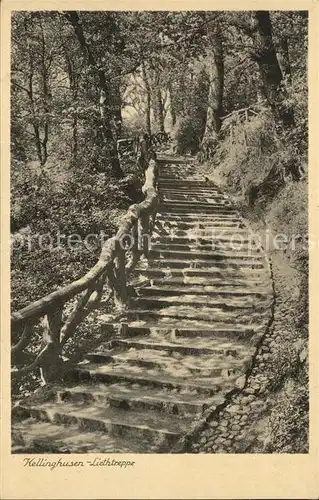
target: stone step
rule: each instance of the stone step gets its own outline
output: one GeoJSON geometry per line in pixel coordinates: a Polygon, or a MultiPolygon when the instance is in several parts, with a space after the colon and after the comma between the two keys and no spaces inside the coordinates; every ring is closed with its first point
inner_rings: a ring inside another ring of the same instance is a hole
{"type": "Polygon", "coordinates": [[[238,227],[244,227],[241,219],[234,217],[224,219],[218,216],[207,215],[206,220],[204,215],[187,214],[178,216],[173,216],[161,213],[160,212],[157,216],[158,223],[166,225],[170,224],[171,227],[178,226],[181,228],[187,224],[193,227],[223,227],[227,228],[238,227]]]}
{"type": "Polygon", "coordinates": [[[155,310],[176,307],[181,307],[185,308],[189,306],[209,310],[215,313],[222,311],[236,312],[243,311],[260,311],[270,305],[270,300],[257,300],[252,296],[240,297],[236,296],[228,299],[224,297],[220,299],[214,298],[208,295],[204,295],[185,293],[184,294],[163,296],[165,295],[144,296],[142,295],[136,298],[131,298],[130,303],[131,308],[136,309],[151,309],[155,310]]]}
{"type": "Polygon", "coordinates": [[[163,182],[171,182],[177,185],[184,185],[188,183],[192,184],[197,185],[201,184],[205,186],[210,186],[217,187],[213,184],[208,181],[202,176],[194,175],[194,172],[191,172],[190,168],[188,169],[177,169],[176,172],[170,172],[167,170],[160,170],[159,179],[163,182]]]}
{"type": "Polygon", "coordinates": [[[138,439],[147,443],[145,444],[172,446],[187,429],[188,419],[181,420],[177,420],[170,415],[162,415],[159,420],[158,414],[154,412],[128,412],[119,408],[111,408],[95,406],[88,406],[80,404],[60,402],[54,403],[50,402],[35,406],[28,406],[24,405],[24,409],[29,413],[30,417],[46,422],[51,422],[54,424],[78,426],[78,429],[95,432],[103,432],[111,436],[129,439],[138,439]]]}
{"type": "Polygon", "coordinates": [[[184,269],[184,271],[195,269],[205,269],[210,270],[210,272],[218,271],[219,268],[226,269],[235,269],[240,270],[246,268],[259,270],[264,269],[264,264],[255,260],[224,259],[222,262],[220,259],[213,258],[204,260],[196,258],[190,258],[183,260],[179,259],[177,255],[173,255],[169,259],[168,257],[156,259],[154,257],[149,261],[149,266],[157,269],[159,268],[180,269],[184,269]]]}
{"type": "Polygon", "coordinates": [[[211,185],[211,187],[207,185],[203,186],[194,186],[190,190],[188,185],[177,185],[176,182],[171,183],[167,181],[162,183],[159,183],[160,193],[173,193],[182,194],[187,193],[190,195],[198,193],[204,193],[210,196],[220,196],[227,197],[217,188],[211,185]]]}
{"type": "Polygon", "coordinates": [[[197,179],[201,180],[205,180],[203,176],[197,177],[199,176],[193,175],[195,174],[193,166],[188,166],[188,167],[181,169],[178,170],[178,171],[173,168],[169,169],[170,168],[161,168],[160,171],[159,178],[162,179],[167,179],[171,180],[172,179],[177,181],[180,180],[181,174],[182,171],[184,175],[184,181],[186,177],[186,176],[191,180],[197,179]]]}
{"type": "Polygon", "coordinates": [[[215,192],[210,192],[209,194],[206,192],[187,192],[183,193],[178,191],[170,190],[161,190],[161,199],[164,203],[169,202],[173,203],[177,203],[180,201],[187,201],[193,203],[202,202],[206,202],[210,203],[212,201],[221,203],[226,200],[224,196],[215,192]]]}
{"type": "Polygon", "coordinates": [[[238,248],[242,243],[247,245],[246,241],[248,240],[251,247],[261,248],[259,242],[252,237],[248,232],[248,231],[238,227],[226,229],[222,227],[212,227],[204,229],[200,229],[192,227],[181,229],[180,228],[162,224],[164,225],[158,225],[154,227],[152,237],[151,244],[161,242],[165,243],[170,240],[172,241],[180,239],[189,240],[193,243],[202,244],[209,244],[216,243],[216,248],[222,244],[226,245],[230,243],[238,244],[238,248]]]}
{"type": "Polygon", "coordinates": [[[162,266],[155,267],[154,263],[153,261],[152,267],[144,268],[140,267],[135,270],[141,273],[147,275],[150,279],[154,277],[159,277],[163,279],[168,279],[171,277],[180,277],[184,278],[193,277],[199,277],[211,280],[212,278],[217,279],[227,279],[229,278],[233,280],[252,279],[261,279],[263,282],[265,278],[269,279],[268,275],[265,271],[265,269],[243,267],[240,269],[237,267],[225,270],[222,266],[216,267],[212,266],[208,268],[205,267],[201,268],[189,267],[187,268],[182,266],[173,268],[162,266]]]}
{"type": "Polygon", "coordinates": [[[161,169],[171,168],[171,165],[185,165],[187,168],[188,166],[194,169],[192,163],[194,162],[194,158],[190,157],[189,158],[185,157],[176,157],[174,156],[170,157],[166,155],[157,155],[157,160],[160,164],[161,171],[163,170],[161,169]]]}
{"type": "Polygon", "coordinates": [[[117,383],[112,385],[98,384],[81,384],[69,387],[56,388],[56,399],[61,401],[87,405],[96,405],[120,409],[129,412],[152,412],[156,411],[162,414],[168,414],[173,415],[177,418],[201,414],[203,410],[207,405],[220,404],[221,400],[219,395],[206,399],[199,399],[198,396],[186,391],[178,393],[167,390],[154,388],[151,393],[147,387],[136,384],[117,383]]]}
{"type": "Polygon", "coordinates": [[[232,290],[235,294],[237,290],[241,293],[241,291],[249,293],[261,293],[263,294],[272,293],[272,289],[269,285],[265,285],[261,279],[254,278],[248,279],[250,280],[237,278],[231,279],[214,278],[205,276],[192,276],[164,275],[158,278],[154,277],[146,278],[142,283],[141,277],[131,282],[132,286],[139,287],[138,293],[144,293],[143,291],[145,287],[155,288],[166,287],[186,288],[190,287],[194,289],[198,287],[211,288],[215,290],[217,294],[222,293],[227,293],[232,290]]]}
{"type": "Polygon", "coordinates": [[[244,228],[243,222],[235,216],[228,217],[225,219],[217,214],[208,214],[206,215],[201,213],[199,214],[183,214],[181,213],[175,216],[169,215],[165,213],[159,213],[157,214],[159,224],[169,225],[172,227],[180,226],[179,229],[185,228],[185,223],[194,228],[202,229],[214,227],[223,227],[226,229],[236,227],[240,228],[244,228]]]}
{"type": "Polygon", "coordinates": [[[184,189],[186,190],[164,189],[162,188],[160,191],[160,198],[165,204],[168,203],[177,204],[181,201],[189,202],[194,203],[207,203],[218,202],[222,203],[225,201],[225,197],[213,191],[201,190],[200,189],[192,190],[184,189]]]}
{"type": "Polygon", "coordinates": [[[221,231],[216,234],[212,231],[210,235],[205,236],[197,235],[196,233],[183,236],[177,237],[173,235],[160,235],[154,234],[152,239],[152,243],[158,245],[156,244],[181,245],[183,246],[188,245],[196,245],[200,247],[210,245],[208,246],[216,245],[231,244],[229,243],[246,245],[252,241],[250,235],[247,233],[242,233],[230,235],[225,234],[221,231]]]}
{"type": "Polygon", "coordinates": [[[212,205],[213,206],[226,203],[227,207],[225,207],[235,211],[236,209],[231,200],[227,197],[220,194],[209,191],[200,190],[194,191],[190,189],[186,189],[183,191],[179,191],[166,189],[164,192],[160,191],[160,202],[160,206],[164,205],[166,207],[168,206],[172,208],[177,207],[188,207],[188,205],[199,208],[212,205]],[[171,195],[175,195],[177,194],[182,195],[186,195],[190,197],[195,195],[202,197],[198,200],[192,201],[188,198],[182,198],[174,201],[164,201],[161,197],[171,195]]]}
{"type": "Polygon", "coordinates": [[[152,239],[156,240],[160,237],[172,238],[197,238],[201,239],[205,238],[214,239],[222,241],[223,238],[248,238],[253,239],[251,234],[247,228],[240,227],[228,228],[221,227],[215,228],[214,226],[210,227],[205,227],[205,225],[200,223],[200,224],[196,226],[190,224],[181,229],[179,226],[173,225],[169,222],[167,224],[157,221],[153,231],[152,239]]]}
{"type": "Polygon", "coordinates": [[[189,250],[183,250],[170,249],[167,247],[164,249],[159,249],[153,245],[149,255],[151,259],[172,259],[192,261],[195,260],[226,261],[230,260],[235,263],[248,260],[254,263],[264,261],[264,256],[261,252],[240,251],[230,250],[226,251],[220,250],[213,250],[211,249],[208,251],[196,248],[189,250]]]}
{"type": "Polygon", "coordinates": [[[215,202],[224,203],[226,200],[230,207],[231,205],[231,200],[227,197],[220,193],[214,190],[202,188],[190,189],[185,187],[181,189],[177,188],[171,188],[167,187],[161,187],[159,192],[161,202],[174,204],[185,203],[190,202],[195,204],[200,203],[217,203],[215,202]],[[165,198],[171,198],[172,200],[168,202],[165,198]],[[195,197],[194,201],[191,200],[195,197]]]}
{"type": "Polygon", "coordinates": [[[186,252],[200,251],[209,252],[223,252],[229,251],[246,253],[246,255],[253,255],[260,254],[260,248],[253,246],[248,243],[234,242],[216,242],[213,238],[209,244],[207,239],[207,244],[194,240],[193,240],[187,244],[176,243],[170,242],[169,238],[163,243],[159,242],[160,238],[158,239],[154,239],[151,244],[151,248],[158,251],[167,250],[186,252]]]}
{"type": "Polygon", "coordinates": [[[155,387],[157,388],[175,390],[178,394],[182,391],[192,391],[194,395],[213,396],[220,392],[221,390],[226,391],[233,387],[234,381],[238,376],[237,375],[226,377],[197,377],[185,378],[183,369],[179,376],[162,374],[160,370],[143,368],[122,364],[114,367],[114,365],[94,363],[86,363],[69,372],[68,377],[72,377],[73,382],[86,382],[91,381],[108,384],[107,385],[117,382],[123,382],[145,386],[151,390],[155,387]]]}
{"type": "MultiPolygon", "coordinates": [[[[179,182],[181,179],[171,176],[167,176],[165,172],[165,176],[159,174],[159,183],[163,185],[162,189],[175,189],[184,188],[184,184],[180,184],[179,182]]],[[[210,191],[214,191],[219,194],[224,195],[224,194],[217,185],[211,184],[204,182],[203,189],[210,191]]],[[[194,179],[194,177],[185,173],[185,178],[183,182],[188,184],[193,182],[199,182],[203,184],[203,179],[194,179]]],[[[194,187],[195,188],[199,187],[196,184],[194,187]]]]}
{"type": "Polygon", "coordinates": [[[198,204],[188,203],[184,206],[177,203],[174,204],[170,203],[165,203],[165,206],[160,206],[157,212],[164,215],[169,214],[186,214],[190,213],[197,214],[226,214],[238,215],[238,212],[233,208],[224,204],[212,204],[204,203],[198,204]]]}
{"type": "Polygon", "coordinates": [[[203,185],[198,185],[194,184],[193,187],[195,189],[200,188],[212,191],[216,191],[218,193],[222,193],[222,192],[217,185],[209,184],[205,182],[203,184],[203,179],[199,178],[195,179],[196,178],[189,176],[186,172],[184,175],[185,176],[184,180],[184,184],[179,184],[178,180],[182,179],[163,177],[161,174],[159,177],[159,181],[161,185],[161,189],[184,189],[187,184],[194,182],[198,182],[203,185]]]}
{"type": "Polygon", "coordinates": [[[194,180],[190,178],[185,180],[181,179],[170,179],[162,177],[159,177],[159,180],[158,185],[160,189],[165,186],[172,187],[178,187],[179,189],[185,187],[189,189],[190,191],[193,187],[195,189],[199,187],[200,188],[205,188],[209,190],[210,186],[207,182],[200,180],[194,180]]]}
{"type": "MultiPolygon", "coordinates": [[[[169,211],[167,212],[162,210],[158,212],[156,221],[160,224],[169,222],[171,226],[176,226],[180,224],[185,224],[187,223],[192,226],[201,229],[206,229],[206,227],[223,222],[225,225],[225,229],[227,229],[227,224],[232,223],[236,223],[238,227],[244,227],[242,221],[237,216],[237,214],[233,214],[223,210],[214,210],[210,209],[205,212],[201,211],[199,212],[182,210],[180,211],[169,211]]],[[[178,228],[182,229],[183,227],[178,228]]]]}
{"type": "Polygon", "coordinates": [[[175,181],[176,184],[180,181],[187,182],[199,182],[204,183],[209,186],[216,188],[214,189],[219,189],[217,184],[206,180],[204,176],[200,175],[197,175],[195,171],[193,166],[189,165],[188,167],[184,168],[179,168],[175,170],[171,169],[172,170],[160,168],[159,175],[158,179],[165,181],[165,180],[170,181],[175,181]]]}
{"type": "Polygon", "coordinates": [[[224,197],[221,192],[217,189],[209,186],[199,181],[198,180],[198,184],[195,184],[191,181],[185,180],[184,184],[179,184],[173,180],[172,181],[166,180],[160,180],[158,184],[160,194],[164,193],[183,194],[187,192],[191,195],[200,193],[210,197],[217,196],[223,196],[226,200],[227,198],[224,194],[224,197]]]}
{"type": "Polygon", "coordinates": [[[247,311],[239,310],[225,311],[217,308],[197,307],[176,306],[172,305],[161,309],[130,309],[126,314],[128,321],[138,320],[148,322],[155,322],[156,319],[161,319],[166,322],[170,322],[172,318],[176,320],[185,320],[189,319],[201,321],[208,323],[214,324],[215,322],[226,323],[233,325],[237,323],[249,325],[251,323],[259,323],[268,318],[268,310],[254,311],[247,311]]]}
{"type": "MultiPolygon", "coordinates": [[[[236,358],[240,356],[245,357],[249,351],[249,346],[241,341],[234,341],[230,342],[227,336],[216,338],[217,329],[209,331],[215,335],[211,338],[207,335],[195,335],[198,331],[202,334],[203,330],[194,330],[193,335],[189,336],[189,341],[185,345],[185,335],[180,335],[181,330],[162,328],[160,327],[151,329],[151,333],[146,333],[142,335],[116,339],[103,343],[95,352],[105,351],[108,355],[132,349],[137,350],[158,351],[165,351],[166,354],[178,354],[180,359],[184,356],[193,356],[195,361],[198,356],[200,362],[202,356],[211,355],[213,363],[216,355],[233,356],[236,358]]],[[[228,330],[225,328],[218,333],[223,333],[228,330]]],[[[242,327],[241,331],[245,331],[242,327]]]]}
{"type": "Polygon", "coordinates": [[[142,286],[137,290],[138,296],[142,296],[146,295],[148,297],[155,295],[156,296],[176,296],[181,295],[183,298],[185,294],[192,295],[208,296],[220,301],[227,299],[237,298],[238,297],[242,299],[248,298],[257,299],[267,299],[269,296],[270,290],[261,289],[256,287],[254,289],[242,288],[238,287],[218,288],[212,285],[208,285],[204,286],[200,285],[196,286],[189,283],[184,283],[184,286],[177,286],[173,283],[161,283],[158,287],[155,283],[151,286],[142,286]]]}
{"type": "Polygon", "coordinates": [[[160,221],[165,220],[169,220],[179,222],[195,221],[201,224],[205,224],[207,222],[211,221],[234,222],[242,222],[242,219],[235,213],[228,213],[222,214],[218,212],[216,213],[207,213],[203,212],[199,213],[194,213],[188,212],[183,214],[170,212],[168,213],[162,213],[162,208],[160,207],[157,213],[157,217],[160,221]]]}
{"type": "Polygon", "coordinates": [[[188,236],[200,238],[202,235],[209,236],[215,241],[222,237],[225,232],[229,239],[239,237],[240,232],[246,238],[250,237],[252,240],[252,237],[242,223],[238,221],[230,220],[224,221],[217,218],[209,218],[206,222],[201,219],[186,219],[188,218],[177,220],[167,219],[163,217],[158,218],[152,236],[155,241],[158,235],[167,236],[173,238],[177,236],[182,236],[186,237],[188,236]],[[180,234],[183,229],[184,234],[180,234]]]}
{"type": "MultiPolygon", "coordinates": [[[[194,189],[184,188],[184,189],[164,187],[160,191],[160,197],[164,196],[177,195],[182,196],[182,198],[170,203],[180,205],[185,205],[189,202],[189,198],[184,198],[185,195],[190,197],[194,195],[199,196],[199,194],[202,198],[192,203],[195,205],[198,205],[210,203],[216,203],[218,200],[224,202],[226,201],[229,205],[233,205],[231,199],[218,191],[205,188],[200,188],[194,189]]],[[[162,201],[161,203],[167,204],[167,202],[162,201]]]]}
{"type": "Polygon", "coordinates": [[[225,349],[225,352],[231,352],[246,348],[253,336],[263,328],[258,324],[243,325],[239,323],[234,325],[225,323],[212,323],[196,320],[183,320],[171,318],[168,323],[164,318],[159,318],[157,322],[133,321],[127,324],[128,329],[126,334],[130,336],[130,339],[119,339],[125,343],[129,340],[135,340],[139,336],[148,342],[152,339],[156,339],[160,338],[161,342],[172,343],[178,347],[205,347],[219,351],[225,349]],[[187,343],[185,346],[185,339],[187,339],[187,343]]]}
{"type": "Polygon", "coordinates": [[[21,436],[21,442],[19,446],[13,446],[12,453],[34,454],[57,453],[135,453],[141,452],[146,453],[150,453],[155,451],[155,447],[143,442],[142,451],[140,440],[135,440],[131,439],[129,442],[125,439],[118,437],[112,437],[102,432],[89,432],[72,425],[68,426],[63,426],[52,423],[53,422],[40,421],[36,418],[29,417],[19,422],[15,422],[12,429],[21,436]]]}
{"type": "Polygon", "coordinates": [[[207,347],[219,351],[226,348],[226,352],[231,352],[243,349],[248,347],[252,337],[264,327],[258,324],[240,324],[239,322],[234,325],[232,324],[219,322],[210,323],[198,320],[183,320],[170,318],[168,322],[165,318],[158,318],[157,322],[132,321],[127,324],[127,333],[130,337],[130,339],[121,339],[124,343],[139,336],[148,342],[152,339],[156,339],[160,338],[161,342],[172,343],[178,347],[207,347]],[[185,345],[185,339],[187,339],[187,344],[185,345]]]}
{"type": "Polygon", "coordinates": [[[129,369],[129,367],[140,368],[142,374],[144,369],[148,369],[152,371],[157,371],[159,374],[167,376],[171,375],[176,376],[180,374],[184,377],[190,376],[205,377],[227,377],[231,374],[240,376],[244,365],[243,358],[240,358],[238,352],[233,351],[232,355],[227,355],[205,350],[206,349],[194,348],[189,354],[178,352],[172,345],[168,346],[173,350],[166,349],[164,344],[149,343],[149,347],[147,349],[147,342],[141,342],[135,347],[136,342],[128,341],[126,350],[122,349],[104,350],[102,346],[97,350],[87,354],[86,359],[94,363],[111,364],[114,369],[129,369]],[[193,355],[196,350],[197,355],[193,355]],[[199,356],[198,352],[202,351],[199,356]]]}
{"type": "Polygon", "coordinates": [[[158,225],[154,227],[152,236],[151,243],[155,245],[160,244],[174,244],[198,246],[200,248],[205,245],[213,246],[217,249],[224,246],[227,249],[231,244],[234,249],[248,248],[256,248],[261,249],[259,242],[245,230],[238,228],[231,228],[226,230],[222,228],[197,229],[191,228],[187,230],[180,230],[176,228],[158,224],[158,225]]]}
{"type": "Polygon", "coordinates": [[[178,208],[182,207],[186,208],[190,207],[195,208],[201,208],[205,209],[207,207],[214,207],[219,206],[220,203],[225,204],[225,203],[229,205],[227,208],[231,209],[232,211],[236,212],[236,209],[232,205],[231,201],[224,197],[213,197],[208,200],[203,200],[195,202],[191,202],[188,200],[179,200],[175,202],[162,201],[159,206],[159,209],[164,208],[170,207],[174,208],[174,207],[178,208]]]}
{"type": "Polygon", "coordinates": [[[255,241],[256,241],[246,228],[240,223],[224,223],[220,221],[210,221],[206,223],[201,222],[181,221],[177,223],[173,221],[162,219],[164,220],[158,220],[153,230],[152,241],[156,242],[160,236],[173,239],[178,237],[196,239],[208,238],[212,241],[223,241],[222,238],[225,237],[236,239],[243,237],[244,238],[249,238],[253,245],[255,241]]]}

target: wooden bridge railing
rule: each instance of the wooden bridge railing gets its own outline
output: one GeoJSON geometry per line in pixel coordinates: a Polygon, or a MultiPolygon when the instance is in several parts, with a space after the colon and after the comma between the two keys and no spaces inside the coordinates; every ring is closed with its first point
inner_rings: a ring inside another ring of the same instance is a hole
{"type": "Polygon", "coordinates": [[[107,301],[114,296],[116,306],[119,312],[127,307],[128,300],[127,285],[127,279],[128,275],[143,253],[147,258],[148,250],[148,236],[150,232],[150,218],[154,215],[158,201],[156,186],[157,167],[155,159],[147,160],[148,166],[145,172],[145,183],[143,187],[143,191],[145,198],[141,203],[132,205],[121,220],[116,235],[105,242],[102,248],[99,259],[93,268],[81,278],[58,290],[32,303],[11,315],[11,330],[20,336],[19,340],[12,348],[12,373],[14,381],[40,367],[41,376],[45,383],[55,380],[62,373],[62,355],[65,344],[74,334],[76,329],[92,310],[97,308],[101,300],[105,285],[108,289],[107,301]],[[38,353],[29,365],[23,366],[23,351],[29,346],[36,342],[35,329],[40,322],[43,328],[42,343],[38,353]],[[75,300],[76,302],[72,310],[65,321],[62,316],[67,304],[75,300]]]}

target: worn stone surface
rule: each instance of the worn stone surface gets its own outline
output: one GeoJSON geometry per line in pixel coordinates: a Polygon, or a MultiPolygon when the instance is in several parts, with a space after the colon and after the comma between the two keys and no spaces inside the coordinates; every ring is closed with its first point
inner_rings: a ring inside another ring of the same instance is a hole
{"type": "MultiPolygon", "coordinates": [[[[197,173],[193,165],[168,163],[161,166],[159,180],[160,202],[147,259],[142,259],[135,270],[128,310],[123,313],[121,320],[125,328],[112,339],[101,343],[94,351],[86,354],[86,359],[69,373],[61,386],[53,388],[53,401],[28,400],[16,412],[20,436],[24,439],[29,434],[36,434],[37,422],[61,427],[62,434],[56,433],[56,448],[61,450],[86,448],[78,440],[79,428],[92,433],[92,442],[104,433],[110,437],[105,446],[107,451],[131,450],[135,452],[166,452],[179,448],[182,452],[185,435],[189,438],[191,452],[232,452],[233,441],[244,437],[242,422],[253,419],[256,395],[267,388],[267,379],[256,382],[250,372],[257,347],[256,343],[266,332],[271,318],[273,297],[269,267],[264,254],[255,247],[249,249],[249,230],[230,201],[215,185],[208,183],[197,173]],[[231,243],[234,237],[245,242],[241,250],[231,243]],[[214,229],[218,231],[212,248],[211,234],[214,229]],[[27,413],[27,418],[22,418],[23,408],[27,413]],[[79,442],[76,447],[71,439],[79,442]]],[[[271,348],[260,352],[255,359],[256,374],[270,362],[271,348]]]]}
{"type": "MultiPolygon", "coordinates": [[[[256,358],[251,374],[248,378],[247,384],[241,396],[234,396],[226,407],[218,416],[221,421],[226,414],[231,415],[230,426],[232,434],[232,444],[228,450],[232,453],[260,453],[267,452],[268,435],[267,431],[268,419],[276,399],[276,390],[272,389],[278,376],[276,363],[278,362],[277,354],[286,338],[288,329],[294,330],[293,321],[296,304],[292,296],[291,289],[287,284],[287,279],[283,279],[282,272],[284,265],[280,257],[275,254],[273,265],[274,278],[276,286],[276,302],[274,314],[274,321],[264,337],[262,343],[262,347],[256,358]]],[[[211,427],[212,435],[216,437],[212,452],[219,453],[224,450],[219,440],[219,427],[211,427]]],[[[200,452],[208,452],[203,447],[200,452]]]]}

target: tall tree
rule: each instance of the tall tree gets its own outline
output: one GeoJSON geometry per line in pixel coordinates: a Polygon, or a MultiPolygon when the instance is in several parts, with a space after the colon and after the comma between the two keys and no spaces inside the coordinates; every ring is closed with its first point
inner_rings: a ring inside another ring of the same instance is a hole
{"type": "Polygon", "coordinates": [[[251,34],[254,44],[254,51],[253,56],[259,66],[265,94],[268,102],[273,111],[276,122],[285,128],[289,128],[294,125],[294,118],[293,111],[287,103],[285,90],[282,84],[283,77],[278,60],[272,34],[272,28],[269,11],[256,11],[251,14],[251,34]]]}
{"type": "Polygon", "coordinates": [[[83,52],[86,57],[88,65],[93,69],[98,78],[98,82],[100,90],[100,100],[99,104],[100,114],[100,126],[101,136],[105,146],[105,150],[108,155],[108,159],[111,165],[113,174],[117,177],[122,177],[123,173],[121,169],[117,151],[116,139],[113,135],[112,127],[111,98],[110,86],[104,70],[97,62],[88,42],[85,37],[82,24],[80,21],[79,14],[75,11],[69,11],[64,13],[68,20],[72,25],[83,52]]]}
{"type": "Polygon", "coordinates": [[[154,115],[156,126],[160,133],[161,132],[165,132],[164,121],[164,104],[160,84],[157,84],[154,94],[154,101],[153,103],[154,115]]]}
{"type": "Polygon", "coordinates": [[[224,73],[224,60],[222,36],[219,16],[215,13],[205,13],[204,21],[206,25],[208,45],[208,65],[209,87],[207,113],[205,130],[201,146],[203,150],[213,152],[218,142],[218,136],[221,126],[221,119],[223,112],[224,73]]]}
{"type": "Polygon", "coordinates": [[[47,38],[43,24],[44,21],[42,12],[33,12],[25,14],[20,14],[14,17],[12,25],[12,37],[13,41],[12,64],[13,76],[11,80],[13,85],[17,91],[25,95],[20,97],[23,100],[24,116],[28,124],[27,130],[33,141],[41,169],[45,166],[48,158],[48,145],[50,129],[51,99],[52,95],[51,93],[50,82],[54,52],[53,41],[52,36],[47,38]]]}
{"type": "Polygon", "coordinates": [[[142,64],[142,76],[146,94],[146,102],[145,117],[145,121],[146,131],[149,136],[151,135],[151,89],[149,79],[147,74],[145,61],[143,59],[142,64]]]}

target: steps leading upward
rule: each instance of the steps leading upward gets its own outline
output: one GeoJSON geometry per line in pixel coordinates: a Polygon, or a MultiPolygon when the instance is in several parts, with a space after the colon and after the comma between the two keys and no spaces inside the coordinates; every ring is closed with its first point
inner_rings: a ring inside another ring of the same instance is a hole
{"type": "Polygon", "coordinates": [[[129,308],[123,320],[125,334],[104,342],[68,373],[63,383],[39,393],[20,404],[13,412],[16,430],[24,441],[25,446],[15,446],[13,450],[18,453],[27,450],[31,452],[102,452],[143,453],[168,452],[199,422],[207,408],[213,410],[224,404],[226,396],[236,389],[238,382],[246,375],[258,343],[265,331],[269,320],[272,302],[272,290],[268,264],[262,251],[254,242],[249,231],[228,198],[218,188],[196,174],[196,166],[181,160],[176,163],[161,158],[159,188],[161,200],[153,233],[148,261],[142,260],[138,263],[132,283],[134,291],[130,297],[129,308]]]}

